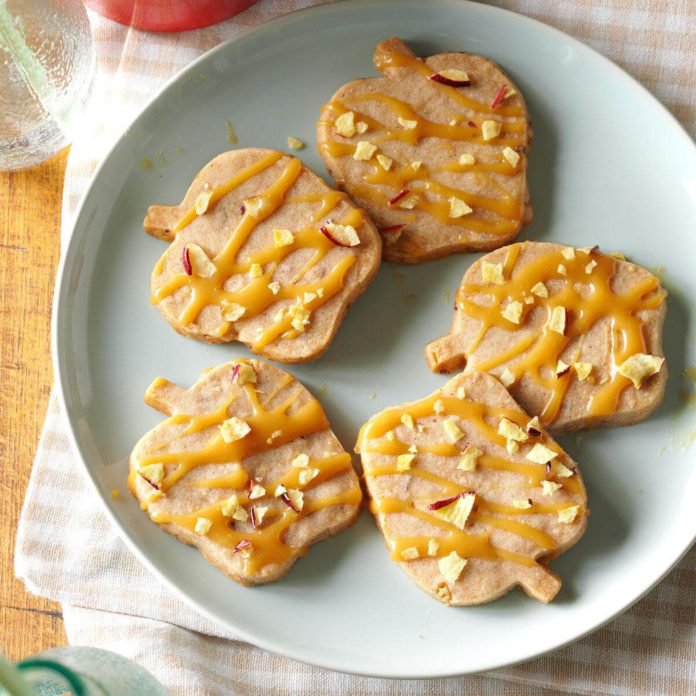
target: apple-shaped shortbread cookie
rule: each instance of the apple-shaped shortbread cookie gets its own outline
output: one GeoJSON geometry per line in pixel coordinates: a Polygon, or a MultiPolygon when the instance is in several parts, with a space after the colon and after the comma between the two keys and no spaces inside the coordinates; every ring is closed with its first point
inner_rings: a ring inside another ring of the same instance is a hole
{"type": "Polygon", "coordinates": [[[372,222],[342,193],[332,190],[297,159],[273,150],[243,149],[220,154],[199,172],[179,206],[151,206],[143,224],[147,232],[172,243],[153,269],[151,280],[152,299],[168,322],[182,334],[210,342],[241,341],[257,354],[285,363],[303,362],[316,358],[327,349],[351,303],[362,293],[379,268],[381,253],[380,237],[372,222]]]}
{"type": "Polygon", "coordinates": [[[426,359],[433,370],[447,373],[466,366],[496,375],[526,412],[539,417],[552,432],[565,432],[602,425],[625,425],[643,420],[662,402],[667,376],[661,344],[667,297],[657,277],[636,265],[593,248],[576,249],[558,244],[526,242],[499,249],[479,259],[466,271],[456,297],[453,322],[449,333],[426,347],[426,359]]]}
{"type": "Polygon", "coordinates": [[[545,564],[577,542],[586,528],[587,500],[579,468],[541,426],[537,417],[530,420],[495,377],[474,371],[460,374],[425,399],[386,410],[373,417],[361,430],[357,447],[362,461],[371,510],[384,537],[391,556],[422,589],[451,606],[480,604],[496,599],[517,585],[534,598],[548,603],[560,589],[561,581],[545,564]]]}
{"type": "Polygon", "coordinates": [[[289,374],[276,367],[257,360],[237,360],[206,371],[194,385],[186,390],[159,377],[147,390],[145,402],[170,416],[141,439],[130,456],[129,487],[153,521],[183,542],[196,546],[206,559],[240,584],[253,585],[270,582],[282,577],[311,544],[335,534],[355,522],[363,496],[350,457],[338,442],[318,401],[289,374]]]}
{"type": "Polygon", "coordinates": [[[392,38],[377,45],[373,61],[384,77],[356,80],[341,87],[323,108],[318,127],[318,150],[338,187],[348,192],[370,215],[380,229],[384,242],[383,254],[387,260],[414,264],[460,252],[494,249],[511,241],[531,218],[526,179],[527,156],[532,134],[526,107],[518,88],[490,59],[463,53],[443,53],[419,60],[400,39],[392,38]]]}

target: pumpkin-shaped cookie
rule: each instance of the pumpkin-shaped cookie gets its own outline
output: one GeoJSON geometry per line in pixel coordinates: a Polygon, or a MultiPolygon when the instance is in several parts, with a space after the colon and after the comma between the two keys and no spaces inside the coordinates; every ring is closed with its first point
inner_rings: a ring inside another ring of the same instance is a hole
{"type": "Polygon", "coordinates": [[[243,149],[220,154],[199,172],[179,206],[151,206],[143,224],[147,232],[172,243],[153,269],[151,280],[152,300],[167,321],[181,334],[213,343],[235,341],[243,342],[255,353],[287,364],[315,359],[327,349],[351,303],[362,293],[379,268],[381,253],[380,237],[371,221],[342,193],[332,190],[296,158],[273,150],[243,149]]]}
{"type": "Polygon", "coordinates": [[[421,401],[387,409],[371,419],[361,430],[357,447],[362,460],[371,509],[384,536],[390,555],[421,588],[446,604],[457,606],[486,603],[518,586],[534,598],[547,603],[557,594],[562,581],[548,569],[546,562],[575,544],[586,528],[587,502],[582,478],[576,464],[544,431],[537,418],[529,418],[493,376],[473,371],[460,374],[442,388],[421,401]]]}
{"type": "Polygon", "coordinates": [[[385,260],[414,264],[460,252],[494,249],[513,240],[531,217],[526,180],[527,156],[532,134],[525,103],[519,89],[497,65],[484,57],[462,53],[443,53],[419,60],[400,39],[392,38],[377,45],[373,61],[384,77],[356,80],[341,87],[323,108],[318,127],[318,149],[337,186],[346,192],[373,217],[383,235],[385,260]]]}
{"type": "Polygon", "coordinates": [[[237,582],[246,585],[264,584],[282,577],[311,544],[335,534],[354,522],[359,512],[362,495],[350,456],[338,442],[318,401],[289,374],[276,367],[258,360],[237,360],[206,371],[194,385],[186,390],[159,377],[147,390],[145,402],[170,416],[140,439],[130,457],[129,487],[153,521],[183,542],[197,547],[203,556],[237,582]]]}

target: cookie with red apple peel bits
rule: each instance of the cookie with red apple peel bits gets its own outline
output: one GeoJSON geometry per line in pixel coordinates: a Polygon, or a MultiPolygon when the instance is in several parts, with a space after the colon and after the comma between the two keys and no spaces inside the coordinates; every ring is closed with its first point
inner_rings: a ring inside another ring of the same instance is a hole
{"type": "Polygon", "coordinates": [[[419,587],[449,606],[477,605],[496,599],[518,586],[537,601],[550,602],[561,588],[561,580],[546,566],[548,561],[569,549],[585,532],[588,514],[586,493],[578,466],[545,431],[538,420],[524,413],[501,384],[491,375],[474,371],[461,373],[425,399],[388,409],[373,417],[361,430],[356,450],[360,453],[371,510],[384,537],[390,555],[419,587]]]}
{"type": "Polygon", "coordinates": [[[298,558],[306,554],[309,546],[350,526],[359,514],[362,495],[350,456],[340,445],[319,402],[290,374],[270,364],[256,360],[236,360],[206,371],[188,390],[158,377],[147,390],[144,401],[169,417],[139,440],[130,457],[128,487],[152,520],[181,541],[196,547],[207,560],[243,586],[272,582],[286,574],[298,558]]]}
{"type": "Polygon", "coordinates": [[[366,288],[378,269],[381,258],[381,238],[373,223],[344,193],[333,190],[296,158],[277,151],[251,148],[226,152],[216,157],[197,174],[179,206],[150,206],[144,224],[146,232],[171,243],[154,268],[151,278],[151,299],[171,326],[181,334],[211,343],[239,341],[258,354],[286,364],[314,360],[328,348],[348,308],[366,288]]]}
{"type": "Polygon", "coordinates": [[[497,250],[476,261],[465,273],[456,297],[454,315],[449,334],[427,345],[426,360],[433,371],[450,372],[467,367],[495,374],[524,409],[541,420],[549,430],[558,433],[606,425],[626,425],[646,419],[662,401],[668,376],[662,346],[662,332],[667,309],[666,293],[656,275],[618,255],[604,254],[597,247],[577,248],[551,243],[525,242],[497,250]]]}
{"type": "Polygon", "coordinates": [[[337,185],[366,210],[382,232],[385,259],[405,263],[416,263],[463,252],[489,250],[511,242],[532,216],[526,180],[527,160],[532,134],[526,105],[518,87],[495,63],[481,56],[462,53],[443,53],[419,59],[400,38],[390,38],[377,45],[373,60],[382,77],[356,80],[341,87],[322,109],[318,130],[318,150],[337,185]]]}

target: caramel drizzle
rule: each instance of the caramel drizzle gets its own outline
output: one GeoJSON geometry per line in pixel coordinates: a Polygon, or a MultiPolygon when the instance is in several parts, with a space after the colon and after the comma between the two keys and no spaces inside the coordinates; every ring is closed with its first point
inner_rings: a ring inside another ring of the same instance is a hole
{"type": "MultiPolygon", "coordinates": [[[[443,531],[443,536],[421,535],[388,539],[391,558],[403,562],[402,551],[411,547],[418,549],[419,557],[428,557],[428,541],[434,538],[440,545],[434,557],[443,557],[455,550],[463,558],[472,557],[508,561],[527,566],[537,566],[536,558],[510,552],[492,544],[490,537],[493,528],[528,539],[547,553],[557,548],[557,543],[550,535],[533,525],[524,523],[511,517],[557,513],[565,508],[572,507],[574,503],[533,503],[531,508],[522,509],[488,500],[477,493],[475,506],[468,519],[485,524],[490,528],[480,534],[474,534],[457,528],[426,507],[436,499],[444,499],[469,491],[468,487],[443,477],[417,464],[419,455],[428,453],[452,458],[452,468],[454,472],[466,444],[438,443],[434,445],[418,446],[418,453],[410,469],[404,472],[398,470],[396,462],[365,467],[365,479],[385,476],[411,476],[431,483],[439,488],[438,495],[409,500],[390,497],[372,497],[370,508],[374,515],[407,514],[443,531]]],[[[496,425],[503,416],[525,428],[526,416],[518,411],[491,407],[479,403],[435,393],[421,401],[401,407],[386,410],[371,419],[359,432],[358,447],[362,454],[385,454],[395,457],[409,451],[409,445],[397,439],[389,440],[384,436],[400,424],[403,413],[411,415],[416,423],[421,418],[433,416],[435,401],[441,401],[444,407],[442,417],[454,415],[471,424],[488,440],[505,446],[505,438],[498,433],[496,425]]],[[[477,462],[477,468],[498,470],[524,477],[530,487],[539,487],[543,480],[556,481],[545,465],[515,462],[483,453],[477,462]]],[[[578,498],[582,514],[587,514],[584,506],[585,494],[583,484],[577,476],[559,479],[565,489],[578,498]]],[[[539,442],[560,454],[562,450],[542,436],[530,437],[524,446],[539,442]]]]}
{"type": "MultiPolygon", "coordinates": [[[[270,217],[285,203],[286,196],[301,174],[303,165],[297,158],[292,158],[276,181],[258,196],[262,203],[260,211],[253,215],[246,210],[224,247],[212,260],[216,272],[207,278],[186,274],[183,268],[153,293],[151,302],[157,304],[182,288],[188,288],[189,301],[172,324],[180,328],[194,323],[205,307],[236,303],[246,308],[242,321],[259,316],[273,306],[284,301],[301,301],[307,292],[315,295],[311,302],[301,304],[312,313],[343,290],[346,275],[356,261],[355,254],[343,254],[324,277],[313,282],[299,283],[308,271],[319,263],[336,245],[322,233],[316,223],[325,218],[344,198],[343,194],[333,191],[311,196],[289,198],[288,203],[308,202],[320,204],[311,218],[314,224],[294,232],[293,244],[281,247],[269,246],[248,254],[242,259],[238,258],[240,251],[260,222],[270,217]],[[298,249],[312,249],[313,254],[288,285],[281,286],[276,295],[269,288],[276,270],[285,258],[298,249]],[[254,263],[262,266],[262,274],[237,291],[226,290],[226,283],[234,275],[248,273],[254,263]]],[[[272,166],[282,157],[283,153],[270,153],[240,172],[231,179],[213,190],[208,209],[242,183],[272,166]]],[[[274,320],[251,343],[252,350],[258,352],[281,337],[285,339],[294,339],[301,333],[292,328],[292,316],[286,311],[282,317],[274,320]]],[[[340,223],[358,228],[363,222],[362,212],[356,208],[344,215],[340,223]]],[[[180,232],[198,216],[192,208],[178,222],[173,231],[180,232]]],[[[232,323],[224,320],[220,313],[220,323],[215,335],[224,339],[232,330],[232,323]]],[[[161,273],[167,251],[156,265],[155,273],[161,273]]]]}
{"type": "MultiPolygon", "coordinates": [[[[509,235],[517,229],[524,214],[525,203],[488,174],[496,174],[506,177],[514,176],[524,170],[524,155],[520,153],[520,160],[514,168],[501,154],[498,160],[477,160],[473,165],[463,165],[457,160],[436,168],[430,168],[423,164],[416,170],[408,163],[394,159],[390,169],[386,170],[373,158],[366,163],[372,165],[372,172],[364,178],[365,183],[352,184],[351,189],[355,195],[377,205],[400,212],[407,223],[410,211],[389,207],[389,201],[396,192],[406,189],[419,197],[414,209],[428,213],[442,223],[457,226],[469,231],[492,235],[509,235]],[[500,197],[483,196],[445,185],[432,176],[440,172],[468,173],[500,192],[500,197]],[[450,218],[449,197],[459,198],[474,209],[474,213],[460,218],[450,218]]],[[[454,125],[433,122],[417,112],[411,104],[379,92],[372,92],[351,98],[353,103],[375,101],[385,104],[396,117],[417,122],[414,129],[393,129],[334,97],[326,106],[319,122],[328,130],[343,113],[353,111],[356,120],[365,122],[370,130],[383,132],[369,141],[376,145],[397,140],[415,146],[424,138],[437,138],[444,141],[473,143],[486,148],[524,148],[527,141],[523,109],[517,105],[500,105],[493,111],[490,107],[469,98],[456,89],[430,80],[433,70],[417,58],[396,52],[381,52],[379,70],[391,67],[408,67],[416,70],[430,87],[437,89],[467,111],[457,114],[454,125]],[[493,113],[498,117],[504,117],[501,134],[493,141],[485,141],[481,134],[481,123],[493,113]]],[[[352,156],[358,144],[344,140],[326,140],[319,144],[319,149],[334,158],[352,156]]],[[[355,140],[361,140],[364,136],[356,136],[355,140]]]]}
{"type": "MultiPolygon", "coordinates": [[[[167,474],[157,487],[165,494],[187,474],[199,467],[214,464],[222,465],[240,462],[232,471],[221,476],[181,483],[192,487],[225,490],[236,493],[242,507],[260,504],[270,507],[260,526],[253,530],[248,523],[236,522],[222,515],[222,505],[227,496],[214,504],[182,514],[148,510],[148,502],[141,504],[157,524],[175,524],[194,533],[197,519],[201,516],[213,522],[207,538],[232,551],[243,539],[252,542],[253,551],[245,559],[245,573],[250,576],[266,565],[284,563],[293,556],[305,554],[305,549],[292,548],[283,541],[285,530],[301,519],[324,508],[339,505],[358,505],[363,497],[358,486],[337,495],[306,499],[301,511],[297,512],[274,497],[275,488],[282,483],[286,488],[308,491],[336,476],[352,469],[351,456],[345,452],[333,454],[310,460],[308,466],[320,471],[310,482],[302,484],[299,478],[301,469],[291,467],[276,481],[262,481],[268,499],[249,500],[248,489],[249,476],[242,466],[243,460],[250,455],[273,450],[286,443],[328,429],[329,424],[319,402],[312,398],[297,408],[299,392],[295,391],[274,408],[265,408],[260,402],[253,384],[245,384],[242,388],[253,409],[253,414],[245,419],[252,431],[240,440],[228,443],[223,440],[217,427],[229,417],[229,409],[240,395],[238,390],[226,399],[211,413],[197,416],[178,414],[171,417],[164,423],[184,427],[180,433],[137,462],[138,468],[155,463],[164,463],[167,474]],[[210,435],[203,447],[191,450],[174,450],[178,446],[186,446],[186,436],[210,430],[210,435]]],[[[137,473],[134,466],[129,476],[129,489],[134,492],[137,473]]],[[[276,391],[282,390],[290,381],[289,375],[276,391]]],[[[273,400],[275,394],[270,394],[265,403],[273,400]]]]}
{"type": "MultiPolygon", "coordinates": [[[[505,285],[463,284],[458,292],[457,305],[459,310],[480,322],[479,332],[467,350],[469,364],[478,370],[487,371],[506,365],[518,376],[523,375],[551,393],[539,418],[549,425],[557,418],[565,395],[574,377],[573,369],[557,377],[556,364],[571,342],[582,337],[600,320],[609,318],[611,366],[607,381],[597,385],[588,405],[588,414],[599,417],[608,416],[615,412],[622,393],[632,382],[617,372],[617,367],[633,354],[647,351],[639,312],[657,309],[666,298],[658,279],[651,276],[637,283],[623,293],[614,292],[612,283],[616,270],[617,260],[593,250],[575,250],[575,258],[567,259],[560,250],[550,252],[516,269],[516,261],[524,244],[510,245],[504,267],[505,285]],[[514,333],[525,325],[525,320],[535,307],[546,308],[549,318],[554,307],[564,307],[566,311],[566,329],[563,335],[550,330],[547,323],[541,332],[522,338],[508,349],[489,359],[477,359],[473,353],[492,326],[514,333]],[[502,303],[507,300],[523,302],[523,314],[518,327],[501,315],[502,303]],[[546,298],[538,297],[530,291],[540,281],[546,285],[549,281],[563,282],[563,287],[546,298]],[[471,296],[483,296],[492,301],[487,307],[472,300],[471,296]],[[597,264],[590,274],[586,273],[586,265],[592,261],[597,264]],[[534,297],[534,304],[524,304],[524,297],[534,297]],[[564,276],[557,268],[562,264],[567,269],[564,276]]],[[[573,360],[580,360],[581,344],[573,360]]]]}

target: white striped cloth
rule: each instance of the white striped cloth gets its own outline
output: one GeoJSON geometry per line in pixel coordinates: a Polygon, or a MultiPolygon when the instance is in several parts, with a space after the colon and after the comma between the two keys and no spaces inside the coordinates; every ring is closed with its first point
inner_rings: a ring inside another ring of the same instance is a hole
{"type": "MultiPolygon", "coordinates": [[[[129,552],[107,522],[86,483],[66,436],[67,427],[54,395],[51,399],[18,530],[15,570],[31,592],[62,602],[67,635],[71,643],[108,648],[132,658],[154,673],[174,696],[256,695],[319,696],[325,694],[427,696],[472,693],[485,695],[618,694],[683,695],[696,692],[696,550],[692,550],[660,585],[622,617],[580,642],[534,662],[479,676],[425,681],[390,681],[337,674],[272,655],[228,635],[169,592],[129,552]]],[[[292,10],[319,3],[312,0],[262,0],[247,12],[219,26],[182,34],[149,34],[133,31],[92,14],[99,69],[90,128],[74,144],[68,165],[63,206],[63,228],[69,231],[74,210],[100,157],[162,82],[206,50],[252,26],[292,10]]],[[[574,0],[503,0],[492,4],[531,15],[582,39],[617,62],[649,87],[676,115],[692,135],[696,132],[696,4],[687,0],[574,0]]]]}

